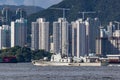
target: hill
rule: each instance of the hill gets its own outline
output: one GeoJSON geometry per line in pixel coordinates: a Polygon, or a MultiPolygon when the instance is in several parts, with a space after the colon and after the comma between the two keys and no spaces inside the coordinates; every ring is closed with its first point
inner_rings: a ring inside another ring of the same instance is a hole
{"type": "Polygon", "coordinates": [[[76,18],[81,18],[82,16],[82,15],[77,13],[80,11],[96,11],[96,14],[86,14],[85,17],[96,17],[100,18],[101,22],[102,20],[103,25],[108,22],[110,21],[114,21],[115,20],[120,21],[120,4],[119,6],[120,0],[63,0],[63,1],[56,5],[54,5],[45,10],[44,10],[41,12],[36,13],[29,16],[29,21],[32,22],[30,21],[34,21],[37,19],[35,18],[41,17],[45,17],[47,20],[53,22],[51,21],[57,20],[58,17],[62,17],[62,11],[58,10],[49,9],[53,7],[56,8],[71,8],[69,9],[71,10],[66,12],[66,16],[67,20],[72,21],[78,19],[76,18]]]}
{"type": "Polygon", "coordinates": [[[0,5],[0,12],[3,8],[7,7],[12,11],[14,11],[19,8],[25,9],[24,10],[28,13],[26,14],[30,15],[34,13],[40,12],[40,11],[44,10],[44,8],[35,6],[26,6],[22,5],[18,6],[12,5],[0,5]]]}
{"type": "MultiPolygon", "coordinates": [[[[59,18],[57,17],[62,17],[62,11],[58,10],[54,10],[50,8],[68,8],[71,10],[66,12],[66,17],[69,22],[70,22],[82,17],[82,14],[78,14],[78,12],[87,11],[94,11],[97,13],[95,14],[87,14],[86,13],[85,18],[87,17],[91,17],[93,18],[98,17],[100,20],[102,25],[104,25],[108,24],[109,21],[120,21],[120,4],[119,6],[120,0],[63,0],[63,1],[57,4],[50,7],[49,8],[37,13],[33,14],[28,17],[28,23],[29,21],[28,26],[29,26],[28,30],[28,34],[31,34],[31,22],[35,21],[37,18],[42,17],[48,19],[46,20],[51,22],[50,27],[51,27],[50,29],[50,33],[52,33],[52,22],[57,20],[59,18]]],[[[29,37],[29,41],[30,43],[30,39],[29,37]]]]}

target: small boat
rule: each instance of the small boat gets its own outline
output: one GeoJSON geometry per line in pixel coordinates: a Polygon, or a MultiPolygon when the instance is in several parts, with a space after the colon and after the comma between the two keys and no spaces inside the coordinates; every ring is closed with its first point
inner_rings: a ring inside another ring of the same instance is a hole
{"type": "Polygon", "coordinates": [[[0,63],[17,63],[17,60],[15,56],[10,56],[8,57],[7,55],[6,57],[0,58],[0,63]]]}
{"type": "Polygon", "coordinates": [[[56,62],[46,61],[34,60],[36,61],[32,61],[33,65],[40,66],[69,66],[71,64],[69,63],[56,62]]]}
{"type": "Polygon", "coordinates": [[[40,66],[107,66],[109,64],[107,63],[103,63],[99,62],[93,63],[74,63],[62,62],[58,62],[46,61],[34,60],[32,61],[33,65],[40,66]]]}
{"type": "Polygon", "coordinates": [[[32,61],[33,65],[40,66],[106,66],[109,64],[105,61],[100,61],[90,62],[89,58],[86,57],[82,58],[84,57],[78,58],[74,58],[68,57],[62,58],[60,54],[55,54],[57,55],[53,55],[52,54],[51,59],[50,61],[47,61],[47,58],[45,58],[42,60],[34,60],[32,61]]]}

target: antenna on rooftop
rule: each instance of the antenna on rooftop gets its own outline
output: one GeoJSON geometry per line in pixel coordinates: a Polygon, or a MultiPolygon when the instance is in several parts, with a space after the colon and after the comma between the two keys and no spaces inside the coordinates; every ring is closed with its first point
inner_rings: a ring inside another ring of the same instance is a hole
{"type": "Polygon", "coordinates": [[[65,15],[65,11],[71,10],[68,8],[51,8],[49,9],[61,10],[63,11],[63,18],[67,17],[65,15]]]}

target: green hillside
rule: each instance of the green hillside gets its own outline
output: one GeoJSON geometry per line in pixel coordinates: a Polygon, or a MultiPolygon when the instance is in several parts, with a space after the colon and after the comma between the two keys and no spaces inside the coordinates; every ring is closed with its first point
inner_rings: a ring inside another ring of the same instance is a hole
{"type": "Polygon", "coordinates": [[[18,6],[14,5],[0,5],[0,11],[4,8],[8,7],[10,10],[14,12],[15,11],[19,8],[20,8],[24,9],[27,13],[29,15],[34,13],[39,12],[43,10],[44,10],[44,8],[35,6],[26,6],[22,5],[18,6]]]}
{"type": "Polygon", "coordinates": [[[79,10],[80,12],[85,11],[94,11],[97,13],[95,14],[87,14],[86,13],[85,18],[88,17],[94,17],[92,18],[98,17],[101,21],[102,25],[104,25],[108,24],[109,21],[120,21],[120,0],[64,0],[58,4],[52,6],[45,10],[44,10],[41,12],[36,13],[29,16],[28,19],[29,23],[27,24],[29,25],[28,34],[31,33],[31,22],[36,20],[37,18],[42,17],[48,19],[46,20],[51,22],[50,26],[51,25],[50,31],[52,34],[52,22],[56,20],[57,20],[58,17],[62,17],[62,11],[60,10],[54,10],[50,8],[71,8],[69,9],[71,10],[66,12],[66,17],[69,22],[72,21],[76,20],[77,19],[82,17],[82,14],[78,14],[79,10]]]}
{"type": "Polygon", "coordinates": [[[31,14],[33,15],[29,16],[29,20],[32,21],[33,21],[37,18],[40,17],[44,17],[48,20],[50,21],[57,20],[58,17],[62,17],[62,11],[58,10],[54,10],[50,9],[51,7],[62,8],[70,8],[70,11],[67,11],[66,16],[69,21],[76,20],[78,18],[82,17],[82,15],[77,13],[80,11],[95,11],[98,13],[94,14],[86,14],[86,17],[99,17],[102,22],[105,23],[109,21],[118,20],[119,22],[120,18],[120,0],[63,0],[62,2],[56,5],[54,5],[45,10],[41,12],[35,13],[37,14],[31,14]]]}

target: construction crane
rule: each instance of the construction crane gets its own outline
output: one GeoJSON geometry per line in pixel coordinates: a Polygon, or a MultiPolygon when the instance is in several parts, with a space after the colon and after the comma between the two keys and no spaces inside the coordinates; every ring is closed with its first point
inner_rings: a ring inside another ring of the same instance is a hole
{"type": "MultiPolygon", "coordinates": [[[[118,24],[118,30],[120,30],[119,28],[120,28],[120,22],[116,21],[114,21],[114,23],[118,24]]],[[[119,38],[120,36],[120,31],[119,32],[119,38]]]]}
{"type": "Polygon", "coordinates": [[[116,21],[113,22],[117,24],[118,24],[118,31],[120,27],[120,22],[116,21]]]}
{"type": "Polygon", "coordinates": [[[71,10],[68,8],[51,8],[49,9],[61,10],[63,11],[63,18],[65,18],[65,11],[71,10]]]}
{"type": "Polygon", "coordinates": [[[95,14],[97,12],[92,11],[94,12],[91,11],[87,11],[89,12],[79,12],[79,14],[82,14],[83,21],[85,18],[85,14],[95,14]]]}

